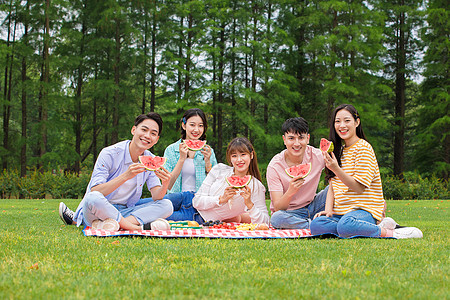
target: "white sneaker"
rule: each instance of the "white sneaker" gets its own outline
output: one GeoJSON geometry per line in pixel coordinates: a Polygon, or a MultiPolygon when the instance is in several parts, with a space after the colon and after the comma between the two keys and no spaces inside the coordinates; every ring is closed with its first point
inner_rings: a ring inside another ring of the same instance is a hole
{"type": "Polygon", "coordinates": [[[393,235],[393,237],[398,239],[415,238],[421,238],[423,237],[423,233],[418,228],[412,227],[401,227],[403,228],[398,228],[394,230],[393,235]]]}
{"type": "Polygon", "coordinates": [[[385,217],[378,225],[378,227],[383,228],[390,230],[394,230],[398,224],[398,223],[391,218],[389,217],[385,217]]]}
{"type": "Polygon", "coordinates": [[[150,226],[151,230],[170,230],[171,228],[170,224],[167,220],[160,218],[159,218],[152,222],[151,222],[150,226]]]}
{"type": "Polygon", "coordinates": [[[118,222],[116,220],[109,218],[103,221],[99,219],[93,221],[91,227],[93,229],[98,229],[110,231],[115,231],[119,230],[120,227],[118,222]]]}

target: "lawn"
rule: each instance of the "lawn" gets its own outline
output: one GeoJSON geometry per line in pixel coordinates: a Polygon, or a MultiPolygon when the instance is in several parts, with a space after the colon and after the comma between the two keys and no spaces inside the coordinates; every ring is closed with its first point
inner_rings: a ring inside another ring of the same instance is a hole
{"type": "MultiPolygon", "coordinates": [[[[281,298],[300,299],[304,298],[399,299],[449,299],[449,237],[448,233],[450,200],[388,201],[388,214],[401,224],[419,227],[423,232],[425,238],[406,240],[382,239],[306,239],[284,240],[280,239],[256,240],[135,238],[130,237],[112,238],[84,237],[80,228],[63,225],[58,215],[58,200],[0,200],[0,299],[41,299],[118,298],[123,299],[146,298],[175,298],[272,299],[281,298]]],[[[75,208],[80,200],[64,200],[69,207],[75,208]]]]}

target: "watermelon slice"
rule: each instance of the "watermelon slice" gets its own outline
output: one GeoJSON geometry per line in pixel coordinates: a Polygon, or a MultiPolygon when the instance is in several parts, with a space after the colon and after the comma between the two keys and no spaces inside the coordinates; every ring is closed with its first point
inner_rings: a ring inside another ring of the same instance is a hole
{"type": "Polygon", "coordinates": [[[306,163],[308,164],[302,164],[290,167],[285,169],[285,171],[289,176],[293,178],[296,177],[304,178],[309,175],[309,174],[311,171],[311,163],[306,163]]]}
{"type": "Polygon", "coordinates": [[[327,139],[322,138],[320,141],[320,149],[325,152],[331,153],[334,150],[334,146],[332,141],[328,141],[327,139]]]}
{"type": "Polygon", "coordinates": [[[202,149],[206,145],[206,141],[204,140],[184,140],[184,142],[188,148],[189,150],[194,151],[198,151],[202,149]]]}
{"type": "Polygon", "coordinates": [[[249,184],[250,181],[252,177],[251,175],[247,175],[242,177],[236,176],[231,176],[226,178],[227,183],[231,186],[235,188],[241,188],[249,184]]]}
{"type": "Polygon", "coordinates": [[[143,164],[146,169],[150,171],[154,171],[164,166],[166,159],[165,157],[153,156],[155,157],[149,156],[139,156],[139,162],[143,164]]]}

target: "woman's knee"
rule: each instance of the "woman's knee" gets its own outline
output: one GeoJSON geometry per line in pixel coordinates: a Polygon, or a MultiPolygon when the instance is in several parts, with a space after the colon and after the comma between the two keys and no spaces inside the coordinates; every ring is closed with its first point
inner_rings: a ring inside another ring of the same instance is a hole
{"type": "Polygon", "coordinates": [[[355,228],[357,224],[358,220],[356,217],[351,216],[347,217],[344,217],[338,222],[337,227],[338,236],[347,238],[350,237],[355,236],[355,228]]]}
{"type": "Polygon", "coordinates": [[[325,225],[328,224],[329,218],[325,216],[321,216],[312,220],[310,224],[310,230],[312,235],[316,235],[324,233],[330,233],[325,229],[325,225]]]}

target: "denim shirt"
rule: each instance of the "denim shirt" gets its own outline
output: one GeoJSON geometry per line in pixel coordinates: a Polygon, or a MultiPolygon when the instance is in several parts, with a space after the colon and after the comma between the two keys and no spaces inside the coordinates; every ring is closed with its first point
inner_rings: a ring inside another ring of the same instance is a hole
{"type": "MultiPolygon", "coordinates": [[[[98,157],[93,170],[91,178],[86,191],[86,194],[90,192],[92,187],[108,182],[125,172],[133,162],[129,150],[130,140],[126,140],[102,149],[98,157]]],[[[146,183],[149,190],[156,186],[160,186],[161,184],[159,178],[151,171],[145,171],[136,175],[137,183],[136,187],[133,193],[128,196],[127,207],[133,207],[139,200],[142,194],[143,185],[146,183]]],[[[79,227],[83,220],[83,214],[82,209],[84,202],[84,198],[80,203],[74,215],[74,220],[79,227]]],[[[119,186],[115,191],[105,196],[109,201],[121,187],[119,186]]],[[[149,155],[154,156],[150,151],[145,150],[143,155],[149,155]]]]}
{"type": "MultiPolygon", "coordinates": [[[[164,167],[170,172],[172,172],[176,165],[180,157],[179,146],[182,141],[181,139],[176,142],[168,146],[165,150],[164,155],[167,159],[166,163],[164,167]]],[[[198,190],[203,182],[207,175],[205,168],[205,164],[204,155],[200,151],[196,151],[194,157],[194,162],[196,181],[196,191],[198,190]]],[[[168,193],[182,192],[181,182],[182,184],[182,177],[181,172],[172,188],[168,193]]],[[[211,147],[211,154],[210,161],[213,168],[217,163],[214,151],[211,147]]]]}

